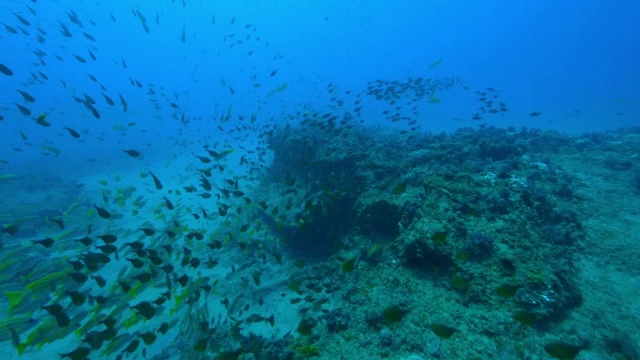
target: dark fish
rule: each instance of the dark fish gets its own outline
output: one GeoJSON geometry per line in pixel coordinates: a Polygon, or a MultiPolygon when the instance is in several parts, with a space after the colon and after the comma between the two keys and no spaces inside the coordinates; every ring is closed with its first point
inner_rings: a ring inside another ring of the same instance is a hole
{"type": "Polygon", "coordinates": [[[1,72],[5,75],[10,76],[14,75],[13,74],[12,70],[7,67],[6,65],[2,64],[0,64],[0,72],[1,72]]]}
{"type": "Polygon", "coordinates": [[[213,188],[212,187],[209,181],[205,177],[201,175],[200,182],[201,180],[201,185],[205,191],[209,191],[213,188]]]}
{"type": "Polygon", "coordinates": [[[79,292],[80,291],[71,291],[65,290],[65,294],[69,296],[71,298],[72,302],[75,306],[80,306],[84,304],[86,300],[87,296],[87,294],[79,292]]]}
{"type": "Polygon", "coordinates": [[[96,57],[91,50],[88,50],[88,52],[89,54],[93,61],[94,59],[94,62],[97,58],[96,57]]]}
{"type": "Polygon", "coordinates": [[[93,116],[98,119],[102,117],[101,116],[99,112],[98,112],[96,108],[91,105],[88,105],[87,108],[89,108],[91,111],[93,116]]]}
{"type": "Polygon", "coordinates": [[[71,272],[73,273],[69,273],[69,274],[74,281],[79,284],[83,284],[88,280],[88,276],[86,274],[78,272],[71,272]]]}
{"type": "Polygon", "coordinates": [[[138,269],[144,266],[144,262],[142,260],[135,258],[127,258],[128,261],[130,261],[133,267],[138,269]]]}
{"type": "Polygon", "coordinates": [[[117,247],[115,245],[109,244],[104,244],[106,245],[97,246],[97,248],[106,254],[111,254],[117,251],[117,247]]]}
{"type": "Polygon", "coordinates": [[[59,218],[53,218],[50,220],[57,224],[60,229],[63,230],[65,227],[65,225],[62,219],[63,218],[57,217],[59,218]]]}
{"type": "Polygon", "coordinates": [[[184,189],[184,190],[189,193],[193,193],[193,192],[197,191],[197,189],[194,185],[190,185],[182,188],[184,189]]]}
{"type": "Polygon", "coordinates": [[[46,310],[49,314],[55,317],[59,327],[64,328],[70,324],[70,319],[65,312],[63,307],[59,303],[54,303],[54,304],[42,306],[42,309],[46,310]]]}
{"type": "Polygon", "coordinates": [[[22,113],[26,116],[27,116],[31,115],[31,111],[27,108],[19,104],[16,104],[16,105],[20,111],[22,113]]]}
{"type": "Polygon", "coordinates": [[[82,238],[77,240],[76,241],[81,243],[86,246],[87,246],[91,245],[93,241],[90,237],[86,236],[82,238]]]}
{"type": "Polygon", "coordinates": [[[151,332],[145,332],[147,333],[143,333],[140,335],[145,345],[152,345],[155,341],[157,336],[151,332]]]}
{"type": "Polygon", "coordinates": [[[143,316],[148,320],[152,318],[156,315],[157,311],[157,310],[151,303],[147,301],[143,301],[143,302],[137,304],[133,306],[132,306],[139,314],[143,316]]]}
{"type": "Polygon", "coordinates": [[[203,163],[209,163],[212,161],[208,158],[203,156],[193,155],[195,156],[203,163]]]}
{"type": "Polygon", "coordinates": [[[131,342],[123,351],[123,352],[128,353],[132,353],[136,351],[139,346],[140,341],[138,340],[140,339],[136,339],[132,341],[131,342]]]}
{"type": "Polygon", "coordinates": [[[15,13],[14,14],[14,15],[22,24],[26,26],[30,26],[31,25],[30,22],[23,17],[15,13]]]}
{"type": "Polygon", "coordinates": [[[92,275],[91,277],[94,279],[99,287],[102,288],[105,286],[106,286],[106,281],[103,277],[99,276],[96,276],[92,275]]]}
{"type": "Polygon", "coordinates": [[[81,137],[80,136],[80,134],[76,131],[70,128],[66,127],[65,128],[69,133],[72,137],[77,138],[81,137]]]}
{"type": "Polygon", "coordinates": [[[47,115],[45,114],[41,115],[36,118],[36,124],[46,127],[50,127],[51,125],[51,123],[47,122],[46,119],[47,115]]]}
{"type": "Polygon", "coordinates": [[[110,97],[103,93],[104,94],[102,94],[104,98],[108,105],[115,105],[115,103],[110,97]]]}
{"type": "Polygon", "coordinates": [[[88,40],[95,41],[95,38],[91,35],[85,32],[83,32],[83,34],[88,40]]]}
{"type": "Polygon", "coordinates": [[[101,235],[97,237],[101,239],[106,243],[109,244],[116,242],[114,241],[117,241],[117,236],[112,234],[104,234],[106,235],[101,235]]]}
{"type": "Polygon", "coordinates": [[[101,218],[108,219],[112,216],[111,215],[106,209],[99,207],[96,205],[93,206],[95,207],[98,213],[98,214],[101,218]]]}
{"type": "Polygon", "coordinates": [[[182,276],[175,279],[178,283],[180,283],[183,287],[186,286],[189,280],[189,276],[185,274],[182,275],[182,276]]]}
{"type": "Polygon", "coordinates": [[[529,115],[533,117],[536,117],[541,115],[543,113],[539,112],[531,112],[529,115]]]}
{"type": "Polygon", "coordinates": [[[24,91],[19,90],[15,90],[21,94],[25,101],[32,103],[35,102],[35,98],[31,96],[31,95],[24,91]]]}
{"type": "Polygon", "coordinates": [[[174,206],[170,200],[165,196],[164,195],[164,199],[166,203],[167,207],[169,210],[173,210],[174,208],[174,206]]]}
{"type": "Polygon", "coordinates": [[[157,190],[161,190],[163,187],[163,186],[159,179],[150,171],[149,172],[149,173],[152,177],[156,188],[157,190]]]}
{"type": "Polygon", "coordinates": [[[165,321],[165,322],[162,323],[158,329],[158,332],[163,335],[167,333],[168,330],[169,332],[169,323],[165,321]]]}
{"type": "Polygon", "coordinates": [[[45,247],[46,248],[50,248],[54,243],[54,239],[47,237],[47,238],[40,240],[33,240],[31,241],[35,244],[39,244],[45,247]]]}
{"type": "Polygon", "coordinates": [[[155,230],[154,229],[145,227],[146,228],[138,228],[147,236],[153,236],[155,234],[155,230]]]}
{"type": "Polygon", "coordinates": [[[67,358],[71,359],[72,360],[83,360],[88,359],[88,356],[91,351],[91,349],[90,348],[81,346],[74,350],[68,353],[64,353],[60,355],[62,359],[67,358]]]}
{"type": "Polygon", "coordinates": [[[277,70],[273,70],[270,74],[270,76],[275,76],[277,74],[277,70]]]}
{"type": "Polygon", "coordinates": [[[85,59],[82,57],[78,55],[74,54],[73,55],[78,62],[82,63],[86,63],[86,59],[85,59]]]}
{"type": "Polygon", "coordinates": [[[126,112],[128,108],[127,102],[125,100],[120,93],[118,93],[120,100],[123,106],[123,112],[126,112]]]}
{"type": "Polygon", "coordinates": [[[129,150],[123,150],[123,152],[127,154],[131,157],[136,158],[140,156],[142,154],[139,151],[131,149],[127,149],[129,150]]]}

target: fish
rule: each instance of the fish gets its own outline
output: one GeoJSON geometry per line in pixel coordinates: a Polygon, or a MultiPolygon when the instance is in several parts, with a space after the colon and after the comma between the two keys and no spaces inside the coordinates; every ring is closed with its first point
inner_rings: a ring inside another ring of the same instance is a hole
{"type": "Polygon", "coordinates": [[[158,179],[150,170],[149,173],[152,177],[154,182],[155,187],[157,190],[161,190],[163,187],[163,186],[159,179],[158,179]]]}
{"type": "Polygon", "coordinates": [[[15,13],[14,14],[14,15],[22,24],[26,26],[30,26],[31,25],[30,22],[23,17],[15,13]]]}
{"type": "Polygon", "coordinates": [[[11,76],[13,75],[13,71],[10,68],[3,64],[0,64],[0,72],[7,76],[11,76]]]}
{"type": "Polygon", "coordinates": [[[199,156],[194,154],[194,156],[198,158],[202,163],[210,163],[211,161],[212,160],[204,156],[199,156]]]}
{"type": "Polygon", "coordinates": [[[26,101],[31,103],[35,102],[35,98],[26,92],[25,91],[17,90],[15,91],[19,92],[24,99],[26,101]]]}
{"type": "Polygon", "coordinates": [[[528,114],[530,115],[528,116],[536,117],[542,115],[542,113],[540,112],[532,112],[528,114]]]}
{"type": "Polygon", "coordinates": [[[120,100],[123,106],[123,112],[127,112],[128,107],[127,103],[123,97],[120,93],[118,93],[120,100]]]}
{"type": "Polygon", "coordinates": [[[16,104],[16,105],[21,113],[26,116],[27,116],[31,115],[31,111],[27,108],[19,104],[16,104]]]}
{"type": "Polygon", "coordinates": [[[69,273],[69,275],[75,282],[79,284],[83,284],[88,280],[88,276],[86,274],[79,272],[73,272],[69,273]]]}
{"type": "Polygon", "coordinates": [[[127,154],[131,157],[136,158],[140,156],[142,154],[138,151],[133,149],[132,149],[123,150],[123,152],[127,154]]]}
{"type": "Polygon", "coordinates": [[[271,77],[275,76],[277,74],[277,70],[273,70],[270,74],[271,77]]]}
{"type": "Polygon", "coordinates": [[[150,302],[146,301],[143,301],[131,307],[137,311],[137,313],[143,316],[148,320],[149,320],[155,316],[157,312],[157,310],[150,302]]]}
{"type": "Polygon", "coordinates": [[[115,105],[115,103],[110,97],[103,93],[102,94],[103,96],[108,105],[112,105],[111,106],[115,105]]]}
{"type": "Polygon", "coordinates": [[[80,138],[80,134],[77,131],[67,127],[65,127],[65,131],[66,129],[72,137],[76,138],[80,138]]]}
{"type": "Polygon", "coordinates": [[[78,62],[82,63],[86,63],[87,62],[86,59],[85,59],[81,56],[74,54],[72,54],[78,62]]]}
{"type": "Polygon", "coordinates": [[[173,210],[174,208],[174,206],[170,200],[165,196],[163,197],[166,203],[166,205],[169,210],[173,210]]]}
{"type": "Polygon", "coordinates": [[[111,254],[117,251],[117,247],[114,245],[110,244],[107,244],[99,246],[95,247],[97,248],[106,254],[111,254]]]}
{"type": "Polygon", "coordinates": [[[83,31],[83,35],[86,36],[84,37],[91,41],[96,41],[94,37],[88,33],[84,32],[83,31]]]}
{"type": "Polygon", "coordinates": [[[107,285],[105,284],[107,283],[105,279],[104,278],[100,276],[96,276],[92,275],[91,277],[96,281],[97,285],[101,288],[102,288],[107,285]]]}
{"type": "Polygon", "coordinates": [[[40,240],[33,240],[31,241],[35,244],[39,244],[45,247],[46,248],[50,248],[54,243],[54,239],[47,237],[47,238],[40,240]]]}
{"type": "Polygon", "coordinates": [[[151,228],[143,227],[145,228],[138,228],[147,236],[153,236],[155,234],[155,230],[151,228]]]}
{"type": "Polygon", "coordinates": [[[87,298],[87,294],[77,291],[71,291],[65,290],[64,293],[70,297],[72,301],[72,303],[76,306],[80,306],[84,304],[87,298]]]}
{"type": "Polygon", "coordinates": [[[71,359],[72,360],[83,360],[88,359],[88,355],[90,354],[91,350],[90,348],[82,346],[81,346],[68,353],[64,353],[60,355],[62,359],[67,358],[71,359]]]}
{"type": "Polygon", "coordinates": [[[61,305],[57,303],[52,303],[54,304],[42,306],[42,309],[46,310],[50,315],[55,317],[58,325],[61,329],[69,325],[71,321],[61,305]]]}
{"type": "Polygon", "coordinates": [[[41,114],[43,115],[39,115],[36,119],[36,124],[46,127],[50,127],[51,125],[52,124],[46,121],[47,115],[48,114],[41,114]]]}
{"type": "Polygon", "coordinates": [[[94,204],[94,208],[97,210],[98,214],[101,218],[107,219],[111,218],[111,214],[105,209],[94,204]]]}
{"type": "Polygon", "coordinates": [[[144,267],[144,262],[142,260],[135,258],[127,258],[128,261],[131,262],[132,266],[135,268],[141,268],[143,265],[144,267]]]}
{"type": "Polygon", "coordinates": [[[115,243],[117,240],[117,236],[112,234],[104,234],[97,237],[99,238],[108,244],[115,243]]]}

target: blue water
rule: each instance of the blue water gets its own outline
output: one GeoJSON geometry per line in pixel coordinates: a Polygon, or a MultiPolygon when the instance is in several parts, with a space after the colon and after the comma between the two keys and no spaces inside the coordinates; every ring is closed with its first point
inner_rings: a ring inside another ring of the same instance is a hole
{"type": "MultiPolygon", "coordinates": [[[[264,133],[329,113],[356,117],[353,123],[371,135],[388,129],[413,138],[471,127],[479,131],[491,126],[515,132],[522,128],[554,130],[569,136],[640,126],[640,67],[640,24],[637,20],[638,5],[630,1],[400,1],[344,1],[244,0],[232,1],[180,0],[87,2],[7,0],[0,7],[0,61],[12,74],[0,73],[0,183],[4,200],[0,202],[4,262],[23,246],[36,258],[51,263],[81,255],[86,250],[64,245],[56,252],[32,247],[30,241],[52,235],[57,246],[71,237],[81,237],[90,224],[96,233],[117,232],[130,241],[138,238],[138,226],[167,227],[174,220],[191,230],[204,228],[213,239],[232,232],[237,239],[250,236],[236,228],[249,222],[254,241],[244,255],[278,237],[278,218],[244,216],[262,200],[276,204],[285,186],[269,185],[278,169],[269,172],[274,151],[264,133]],[[397,89],[398,103],[377,100],[365,92],[377,80],[401,83],[418,78],[450,83],[406,105],[412,95],[397,89]],[[224,169],[214,167],[214,204],[187,193],[184,187],[193,183],[201,194],[199,170],[219,163],[224,169]],[[248,209],[229,218],[207,222],[192,215],[206,208],[209,214],[219,212],[220,203],[248,209]],[[121,217],[117,225],[101,222],[92,205],[105,206],[121,217]],[[231,153],[218,162],[203,163],[193,156],[208,156],[205,147],[231,153]],[[136,187],[134,196],[118,205],[114,198],[128,186],[136,187]],[[230,199],[215,193],[221,188],[241,190],[244,195],[230,199]],[[180,215],[162,210],[165,195],[176,204],[180,215]],[[164,191],[156,190],[147,173],[151,170],[164,182],[164,191]],[[141,195],[152,205],[136,210],[131,201],[141,195]],[[50,222],[61,215],[67,224],[66,233],[50,222]],[[11,224],[25,224],[16,235],[6,231],[11,224]],[[388,112],[408,116],[402,121],[390,121],[388,112]],[[141,152],[139,159],[122,152],[130,149],[141,152]]],[[[229,343],[194,352],[191,342],[175,333],[185,324],[172,326],[172,338],[149,348],[154,357],[171,347],[170,357],[221,356],[235,346],[229,343]]],[[[230,316],[219,306],[221,298],[255,271],[268,274],[273,268],[251,268],[234,280],[235,269],[247,260],[229,249],[229,255],[215,255],[225,270],[210,272],[209,277],[233,278],[208,310],[230,316]]],[[[280,279],[280,287],[262,295],[270,303],[261,315],[277,313],[275,330],[261,333],[286,341],[300,320],[275,304],[278,293],[286,291],[287,281],[280,279]]],[[[3,291],[20,291],[37,276],[18,282],[18,270],[12,264],[3,269],[3,291]]],[[[87,344],[70,336],[61,338],[49,354],[62,354],[87,344]]],[[[0,331],[5,356],[17,356],[11,332],[7,326],[0,331]]],[[[47,317],[37,300],[26,311],[39,321],[47,317]]],[[[123,264],[115,261],[104,275],[113,284],[123,264]]],[[[175,247],[192,246],[205,262],[208,255],[201,245],[178,241],[175,247]]],[[[631,145],[622,156],[638,166],[631,145]]],[[[158,327],[160,322],[131,329],[131,334],[158,327]]],[[[404,348],[387,352],[385,356],[421,351],[404,348]]],[[[116,305],[134,301],[111,293],[116,305]]],[[[25,356],[48,359],[31,347],[25,356]]],[[[384,137],[378,139],[398,152],[395,142],[384,137]]],[[[410,176],[399,170],[392,178],[397,182],[410,176]]],[[[328,189],[310,186],[309,196],[328,189]]],[[[355,254],[339,254],[336,261],[343,262],[355,254]]],[[[24,343],[31,329],[17,332],[24,343]]],[[[420,147],[415,143],[405,144],[409,153],[420,147]]],[[[58,294],[50,294],[45,300],[62,301],[58,294]]],[[[288,144],[282,148],[294,154],[298,148],[288,144]]],[[[280,180],[297,174],[282,171],[280,180]]],[[[486,166],[484,175],[499,170],[486,166]]],[[[192,269],[185,274],[205,276],[192,269]]],[[[125,344],[111,355],[122,354],[125,344]]],[[[622,176],[631,183],[634,174],[622,176]]],[[[307,199],[300,195],[301,210],[307,199]]],[[[615,163],[610,170],[626,167],[615,163]]],[[[298,271],[292,265],[284,273],[298,271]]]]}

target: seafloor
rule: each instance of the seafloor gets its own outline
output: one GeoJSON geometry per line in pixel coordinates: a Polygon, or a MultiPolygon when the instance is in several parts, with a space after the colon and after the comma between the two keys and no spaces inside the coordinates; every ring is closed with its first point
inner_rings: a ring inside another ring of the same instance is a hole
{"type": "Polygon", "coordinates": [[[465,128],[450,134],[409,135],[393,130],[313,121],[297,126],[280,127],[261,134],[265,147],[246,154],[237,148],[221,157],[212,173],[190,159],[153,172],[162,180],[161,190],[145,170],[72,180],[3,175],[0,179],[2,236],[1,283],[3,293],[0,355],[4,358],[44,359],[82,349],[88,358],[207,359],[552,359],[639,359],[640,351],[640,128],[574,136],[532,129],[465,128]],[[246,174],[223,172],[225,162],[252,161],[252,171],[246,174]],[[65,327],[50,306],[58,303],[71,322],[65,327]],[[107,234],[117,235],[114,252],[98,237],[107,234]],[[55,241],[49,248],[30,241],[48,237],[55,241]],[[96,212],[94,204],[109,211],[109,219],[96,212]],[[204,178],[214,184],[207,199],[204,178]],[[69,273],[90,275],[83,283],[69,273]],[[82,303],[70,294],[88,295],[82,303]],[[78,241],[86,236],[93,242],[88,245],[78,241]],[[185,189],[194,183],[197,193],[185,189]]]}

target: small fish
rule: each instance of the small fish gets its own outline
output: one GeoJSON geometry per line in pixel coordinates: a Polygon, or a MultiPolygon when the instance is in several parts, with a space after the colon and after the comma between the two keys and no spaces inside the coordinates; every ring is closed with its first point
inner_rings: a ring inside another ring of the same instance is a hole
{"type": "Polygon", "coordinates": [[[157,311],[157,310],[150,302],[146,301],[142,301],[142,302],[132,306],[138,313],[139,314],[143,316],[148,320],[152,318],[156,315],[157,311]]]}
{"type": "Polygon", "coordinates": [[[10,76],[14,75],[13,74],[12,70],[5,65],[4,64],[0,64],[0,72],[1,72],[5,75],[10,76]]]}
{"type": "Polygon", "coordinates": [[[97,285],[101,288],[102,288],[107,285],[105,284],[107,283],[105,279],[104,278],[100,276],[96,276],[92,275],[91,277],[96,281],[97,285]]]}
{"type": "Polygon", "coordinates": [[[277,74],[277,70],[273,70],[270,74],[271,77],[275,76],[277,74]]]}
{"type": "Polygon", "coordinates": [[[199,156],[194,154],[194,156],[198,158],[202,163],[210,163],[211,161],[212,160],[204,156],[199,156]]]}
{"type": "Polygon", "coordinates": [[[103,235],[97,236],[106,243],[109,244],[115,243],[117,240],[117,236],[112,234],[105,234],[103,235]]]}
{"type": "Polygon", "coordinates": [[[111,217],[111,214],[105,209],[96,205],[94,205],[94,208],[97,210],[98,214],[101,218],[108,219],[111,217]]]}
{"type": "Polygon", "coordinates": [[[14,15],[22,24],[26,26],[30,26],[31,25],[30,22],[23,17],[15,13],[14,14],[14,15]]]}
{"type": "Polygon", "coordinates": [[[49,314],[55,317],[59,327],[63,328],[69,325],[71,321],[67,314],[65,312],[63,307],[59,303],[55,303],[50,305],[42,306],[42,309],[46,310],[49,314]]]}
{"type": "Polygon", "coordinates": [[[164,199],[166,203],[166,205],[169,210],[173,210],[174,208],[174,206],[170,200],[165,196],[164,195],[164,199]]]}
{"type": "Polygon", "coordinates": [[[143,227],[145,228],[138,228],[147,236],[153,236],[155,234],[155,230],[151,228],[143,227]]]}
{"type": "Polygon", "coordinates": [[[161,190],[163,187],[163,186],[159,179],[158,179],[150,170],[149,173],[152,177],[154,182],[155,187],[157,190],[161,190]]]}
{"type": "Polygon", "coordinates": [[[26,92],[25,91],[17,90],[15,91],[19,92],[24,99],[26,101],[31,103],[35,102],[35,98],[26,92]]]}
{"type": "Polygon", "coordinates": [[[139,151],[131,149],[127,149],[129,150],[123,150],[123,152],[127,154],[131,157],[136,158],[140,156],[142,154],[139,151]]]}
{"type": "Polygon", "coordinates": [[[120,100],[123,106],[123,112],[127,112],[128,107],[127,103],[120,93],[118,93],[120,100]]]}
{"type": "Polygon", "coordinates": [[[31,115],[31,111],[27,108],[19,104],[16,104],[16,105],[20,111],[22,113],[26,116],[27,116],[31,115]]]}
{"type": "Polygon", "coordinates": [[[137,269],[142,267],[143,265],[144,267],[144,263],[142,260],[135,258],[127,258],[128,261],[131,262],[132,266],[137,269]]]}
{"type": "Polygon", "coordinates": [[[72,137],[76,138],[80,138],[80,134],[76,131],[70,128],[66,127],[65,128],[69,133],[72,137]]]}
{"type": "Polygon", "coordinates": [[[111,106],[115,105],[115,103],[110,97],[103,93],[102,94],[103,96],[108,105],[112,105],[111,106]]]}
{"type": "Polygon", "coordinates": [[[76,242],[79,242],[84,245],[87,246],[91,245],[93,241],[90,237],[86,236],[80,239],[77,239],[76,242]]]}
{"type": "Polygon", "coordinates": [[[78,55],[74,54],[72,54],[78,62],[82,63],[86,63],[88,61],[82,57],[78,55]]]}
{"type": "Polygon", "coordinates": [[[52,126],[51,125],[51,123],[47,121],[47,114],[42,114],[36,118],[36,124],[46,127],[52,126]]]}
{"type": "Polygon", "coordinates": [[[69,275],[75,282],[79,284],[83,284],[88,280],[88,276],[86,274],[79,272],[71,272],[73,273],[69,273],[69,275]]]}
{"type": "Polygon", "coordinates": [[[50,248],[54,243],[54,239],[47,237],[47,238],[40,240],[33,240],[31,241],[35,244],[39,244],[45,247],[46,248],[50,248]]]}
{"type": "Polygon", "coordinates": [[[68,353],[64,353],[59,355],[63,358],[61,359],[68,358],[72,360],[83,360],[88,359],[88,355],[90,354],[91,350],[90,348],[82,346],[81,346],[76,349],[68,353]]]}
{"type": "Polygon", "coordinates": [[[542,113],[540,112],[532,112],[528,114],[530,115],[528,116],[536,117],[542,115],[542,113]]]}
{"type": "Polygon", "coordinates": [[[55,218],[52,218],[51,221],[57,224],[60,229],[62,230],[66,227],[65,226],[63,219],[59,217],[55,218]]]}

